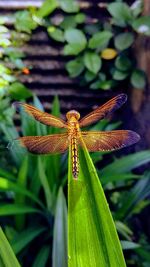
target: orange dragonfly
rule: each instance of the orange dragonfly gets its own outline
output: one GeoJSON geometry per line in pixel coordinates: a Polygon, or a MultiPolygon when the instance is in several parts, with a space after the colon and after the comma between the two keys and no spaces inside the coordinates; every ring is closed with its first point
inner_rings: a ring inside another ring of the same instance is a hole
{"type": "Polygon", "coordinates": [[[35,154],[64,153],[71,145],[72,171],[73,176],[76,180],[78,178],[79,170],[78,149],[78,145],[85,145],[90,152],[101,151],[111,151],[119,149],[133,144],[139,141],[140,137],[137,133],[129,130],[101,131],[81,131],[80,128],[84,127],[97,122],[98,120],[102,120],[104,118],[112,112],[119,108],[126,102],[127,98],[126,94],[120,94],[109,101],[96,109],[81,119],[80,118],[80,113],[75,110],[71,110],[66,113],[66,121],[63,120],[47,113],[39,110],[33,106],[23,103],[15,102],[15,106],[23,108],[25,111],[27,113],[33,117],[38,121],[46,125],[66,129],[65,133],[47,135],[45,136],[25,136],[17,139],[20,145],[27,148],[28,151],[35,154]]]}

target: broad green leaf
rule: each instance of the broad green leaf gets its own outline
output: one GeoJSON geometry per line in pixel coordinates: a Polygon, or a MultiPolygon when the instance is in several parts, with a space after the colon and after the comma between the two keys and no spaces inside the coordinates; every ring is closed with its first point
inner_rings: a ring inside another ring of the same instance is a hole
{"type": "Polygon", "coordinates": [[[15,253],[17,254],[23,249],[34,239],[46,230],[46,228],[44,227],[31,227],[21,232],[12,240],[11,244],[15,253]]]}
{"type": "Polygon", "coordinates": [[[95,169],[91,159],[85,146],[80,152],[79,156],[80,162],[80,168],[79,175],[78,179],[73,179],[72,174],[70,152],[69,156],[68,185],[68,228],[68,251],[68,267],[77,266],[83,267],[86,266],[116,267],[121,266],[121,267],[126,266],[123,256],[120,244],[114,224],[106,199],[95,169]]]}
{"type": "Polygon", "coordinates": [[[69,44],[64,47],[64,54],[67,55],[76,55],[80,53],[81,51],[85,49],[86,45],[87,42],[86,37],[82,31],[77,29],[70,29],[72,28],[65,30],[65,38],[66,40],[69,44]]]}
{"type": "Polygon", "coordinates": [[[137,70],[139,69],[135,70],[132,72],[131,79],[131,84],[135,87],[133,88],[140,89],[144,89],[144,88],[146,84],[146,77],[145,73],[141,70],[137,70]]]}
{"type": "Polygon", "coordinates": [[[46,16],[51,14],[57,7],[58,5],[58,1],[56,0],[45,0],[42,5],[38,10],[36,13],[36,16],[42,18],[46,16]]]}
{"type": "Polygon", "coordinates": [[[75,20],[77,24],[81,24],[85,22],[86,18],[85,14],[83,13],[79,13],[75,16],[75,20]]]}
{"type": "Polygon", "coordinates": [[[132,33],[128,32],[124,33],[121,33],[116,36],[114,41],[115,45],[115,47],[119,50],[124,50],[128,48],[132,45],[134,41],[134,37],[132,33]]]}
{"type": "Polygon", "coordinates": [[[12,98],[12,99],[17,100],[22,100],[28,98],[32,96],[32,92],[28,89],[23,84],[19,82],[16,82],[12,83],[9,87],[9,92],[12,98]]]}
{"type": "Polygon", "coordinates": [[[95,74],[97,74],[101,67],[102,63],[100,56],[93,52],[86,52],[84,55],[84,63],[87,69],[95,74]]]}
{"type": "Polygon", "coordinates": [[[119,56],[118,56],[115,61],[115,64],[116,68],[122,71],[127,71],[131,68],[132,64],[132,63],[129,58],[123,55],[119,56]]]}
{"type": "Polygon", "coordinates": [[[3,267],[21,267],[11,247],[2,230],[2,228],[0,228],[0,266],[3,267]]]}
{"type": "Polygon", "coordinates": [[[113,17],[114,18],[118,21],[122,23],[121,24],[123,23],[124,27],[127,23],[128,25],[132,20],[132,13],[129,7],[126,3],[122,3],[118,2],[119,3],[112,3],[108,4],[107,9],[109,12],[113,17]]]}
{"type": "Polygon", "coordinates": [[[19,194],[20,195],[21,195],[25,196],[29,198],[38,204],[43,208],[44,208],[44,207],[41,201],[32,193],[22,186],[18,184],[15,182],[10,181],[4,178],[0,177],[0,191],[12,191],[19,194]]]}
{"type": "Polygon", "coordinates": [[[83,58],[81,57],[79,57],[75,59],[70,61],[66,64],[66,68],[69,73],[70,77],[74,78],[75,77],[79,76],[82,72],[84,69],[83,58]]]}
{"type": "MultiPolygon", "coordinates": [[[[133,174],[134,173],[115,173],[111,172],[111,173],[108,174],[108,172],[105,176],[105,172],[102,176],[101,179],[102,184],[106,184],[110,182],[124,181],[134,179],[140,179],[141,176],[133,174]]],[[[100,174],[101,174],[101,171],[97,172],[100,174]]]]}
{"type": "Polygon", "coordinates": [[[4,204],[2,205],[1,203],[0,208],[0,216],[5,216],[18,214],[31,213],[40,213],[42,212],[38,209],[34,208],[30,206],[21,205],[11,204],[4,204]]]}
{"type": "Polygon", "coordinates": [[[113,35],[110,31],[100,31],[102,32],[98,32],[93,35],[89,41],[89,48],[93,49],[98,48],[102,50],[106,47],[107,47],[108,44],[113,35]]]}
{"type": "Polygon", "coordinates": [[[67,30],[69,28],[76,28],[77,22],[76,24],[75,17],[74,15],[70,15],[66,16],[66,14],[63,20],[60,24],[59,26],[64,30],[67,30]]]}
{"type": "Polygon", "coordinates": [[[60,29],[57,28],[53,26],[49,26],[47,29],[49,36],[53,39],[59,42],[64,42],[65,41],[64,36],[64,32],[60,29]]]}
{"type": "Polygon", "coordinates": [[[67,209],[66,202],[61,186],[58,193],[58,194],[56,206],[55,217],[54,227],[53,244],[53,249],[52,266],[55,267],[66,267],[67,265],[68,260],[67,255],[67,209]]]}
{"type": "Polygon", "coordinates": [[[22,31],[26,33],[31,33],[33,29],[34,30],[37,26],[37,23],[33,20],[32,13],[27,10],[22,10],[24,11],[19,11],[15,13],[15,27],[18,31],[22,32],[22,31]]]}
{"type": "Polygon", "coordinates": [[[142,16],[133,21],[132,26],[136,32],[137,31],[139,33],[144,34],[149,36],[150,34],[150,16],[142,16]]]}
{"type": "Polygon", "coordinates": [[[87,82],[89,82],[95,79],[96,75],[95,73],[94,75],[94,73],[87,70],[86,71],[84,77],[87,82]]]}
{"type": "Polygon", "coordinates": [[[68,13],[75,13],[79,11],[79,5],[77,1],[73,0],[58,0],[60,8],[64,11],[68,13]]]}
{"type": "Polygon", "coordinates": [[[42,267],[40,266],[45,267],[46,265],[46,263],[48,259],[50,252],[50,248],[49,246],[45,246],[41,248],[41,249],[38,253],[32,266],[33,267],[42,267]]]}
{"type": "Polygon", "coordinates": [[[145,151],[134,153],[127,156],[125,156],[119,159],[117,159],[102,169],[101,170],[101,175],[107,177],[107,175],[117,174],[122,173],[129,172],[134,169],[140,166],[149,162],[150,162],[150,150],[145,150],[145,151]]]}
{"type": "Polygon", "coordinates": [[[127,74],[129,73],[125,72],[115,69],[113,73],[113,79],[119,81],[123,80],[129,75],[127,74]]]}

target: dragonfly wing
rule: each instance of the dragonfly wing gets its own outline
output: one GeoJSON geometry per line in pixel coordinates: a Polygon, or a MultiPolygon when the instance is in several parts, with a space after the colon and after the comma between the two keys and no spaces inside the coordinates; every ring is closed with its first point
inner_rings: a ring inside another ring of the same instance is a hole
{"type": "Polygon", "coordinates": [[[81,146],[82,144],[82,138],[87,148],[90,152],[99,151],[111,151],[119,149],[133,144],[139,141],[140,137],[138,134],[132,131],[124,130],[116,130],[114,131],[95,132],[97,131],[85,132],[80,132],[82,133],[82,137],[80,141],[81,146]]]}
{"type": "Polygon", "coordinates": [[[115,111],[115,110],[119,108],[126,102],[127,98],[128,97],[124,94],[121,94],[113,98],[107,102],[103,105],[99,107],[92,112],[88,114],[88,115],[84,117],[79,121],[80,127],[84,127],[94,123],[99,120],[103,119],[104,118],[108,115],[115,111]]]}
{"type": "Polygon", "coordinates": [[[49,114],[45,112],[43,112],[31,105],[19,102],[15,102],[14,105],[19,111],[20,109],[24,111],[28,114],[33,117],[38,121],[46,125],[51,126],[57,127],[60,128],[65,128],[67,127],[65,121],[61,120],[61,119],[49,114]]]}
{"type": "Polygon", "coordinates": [[[14,146],[14,148],[19,146],[23,148],[25,148],[30,152],[34,154],[41,154],[58,153],[62,153],[66,151],[68,147],[69,143],[68,138],[68,134],[66,133],[64,134],[55,134],[43,136],[27,136],[19,138],[13,141],[11,146],[11,148],[9,144],[9,148],[13,149],[14,146]]]}

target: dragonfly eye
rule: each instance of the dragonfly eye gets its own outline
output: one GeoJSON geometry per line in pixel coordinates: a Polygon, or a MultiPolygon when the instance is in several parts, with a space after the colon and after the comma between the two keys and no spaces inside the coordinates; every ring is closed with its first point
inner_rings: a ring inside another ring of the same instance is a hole
{"type": "Polygon", "coordinates": [[[68,112],[67,112],[66,117],[69,121],[72,117],[75,117],[78,121],[80,118],[80,113],[74,110],[72,110],[68,112]]]}

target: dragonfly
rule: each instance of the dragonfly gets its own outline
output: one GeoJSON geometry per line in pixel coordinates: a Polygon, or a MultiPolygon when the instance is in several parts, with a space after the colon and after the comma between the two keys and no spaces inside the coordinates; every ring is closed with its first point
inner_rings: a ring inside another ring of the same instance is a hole
{"type": "Polygon", "coordinates": [[[66,152],[70,146],[71,151],[72,173],[74,179],[77,179],[79,174],[79,155],[78,151],[80,146],[86,146],[89,152],[104,151],[111,151],[119,149],[134,144],[139,141],[140,137],[136,132],[129,130],[98,131],[81,131],[81,128],[88,126],[97,122],[98,121],[103,119],[122,106],[126,102],[127,98],[126,94],[119,94],[84,117],[80,119],[80,113],[75,110],[71,110],[66,113],[66,121],[62,119],[45,112],[43,112],[33,106],[25,103],[19,102],[14,103],[17,109],[23,109],[29,115],[41,123],[46,125],[65,129],[65,132],[57,134],[53,134],[42,136],[24,136],[16,139],[19,143],[19,145],[26,148],[30,152],[34,154],[41,154],[62,153],[66,152]]]}

